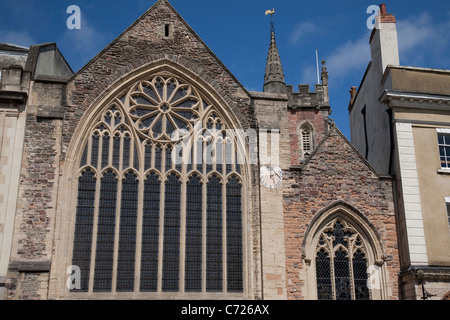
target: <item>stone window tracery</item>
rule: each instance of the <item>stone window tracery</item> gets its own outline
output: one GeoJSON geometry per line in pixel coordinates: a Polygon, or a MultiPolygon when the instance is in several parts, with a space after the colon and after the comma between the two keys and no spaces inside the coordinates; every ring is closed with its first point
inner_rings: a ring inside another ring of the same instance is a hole
{"type": "Polygon", "coordinates": [[[77,200],[72,259],[72,264],[81,267],[81,288],[72,288],[71,292],[95,293],[99,292],[172,293],[244,293],[243,206],[244,188],[235,140],[226,136],[225,131],[230,128],[217,108],[209,102],[199,91],[177,76],[161,73],[149,79],[137,82],[111,102],[98,117],[81,152],[78,175],[77,200]]]}
{"type": "Polygon", "coordinates": [[[355,228],[345,221],[341,219],[335,219],[328,223],[321,233],[317,244],[315,261],[316,271],[317,294],[318,300],[366,300],[370,299],[370,291],[367,285],[368,273],[367,275],[368,263],[367,257],[368,253],[361,236],[355,228]]]}

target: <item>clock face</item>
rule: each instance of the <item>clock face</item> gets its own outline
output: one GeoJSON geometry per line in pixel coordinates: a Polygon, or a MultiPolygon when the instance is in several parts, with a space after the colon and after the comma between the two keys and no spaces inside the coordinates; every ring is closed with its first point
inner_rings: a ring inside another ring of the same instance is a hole
{"type": "Polygon", "coordinates": [[[267,188],[274,189],[280,186],[280,185],[282,181],[282,172],[281,168],[277,167],[272,167],[262,166],[260,170],[260,177],[262,182],[267,188]]]}

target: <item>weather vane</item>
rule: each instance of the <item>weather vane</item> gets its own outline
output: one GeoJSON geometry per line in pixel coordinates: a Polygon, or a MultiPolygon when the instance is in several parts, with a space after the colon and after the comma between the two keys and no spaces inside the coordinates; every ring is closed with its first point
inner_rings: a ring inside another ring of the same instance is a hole
{"type": "Polygon", "coordinates": [[[265,15],[271,15],[272,16],[275,12],[275,10],[273,9],[271,10],[267,10],[265,13],[265,15]]]}
{"type": "Polygon", "coordinates": [[[270,22],[271,28],[271,34],[274,35],[274,28],[273,15],[275,14],[275,10],[274,8],[271,10],[266,10],[265,15],[270,15],[271,19],[271,24],[270,22]]]}

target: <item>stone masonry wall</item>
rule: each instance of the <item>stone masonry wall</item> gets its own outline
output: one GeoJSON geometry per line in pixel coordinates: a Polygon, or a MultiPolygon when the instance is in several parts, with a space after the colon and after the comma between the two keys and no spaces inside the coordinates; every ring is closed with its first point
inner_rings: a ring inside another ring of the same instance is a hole
{"type": "Polygon", "coordinates": [[[352,206],[361,212],[373,225],[376,229],[382,242],[382,247],[385,253],[390,287],[390,299],[398,299],[398,280],[397,276],[399,269],[396,228],[391,183],[390,179],[380,179],[367,165],[336,128],[333,128],[329,135],[309,161],[300,172],[294,171],[287,173],[284,183],[284,211],[287,290],[288,299],[305,299],[305,262],[301,257],[303,248],[302,243],[307,229],[315,215],[322,209],[337,201],[342,201],[352,206]]]}
{"type": "Polygon", "coordinates": [[[27,124],[25,133],[24,150],[20,182],[19,197],[15,225],[15,237],[11,254],[10,269],[7,286],[9,289],[8,296],[17,299],[46,299],[49,267],[53,248],[53,227],[56,202],[57,185],[59,170],[59,141],[61,134],[61,120],[39,116],[39,106],[29,106],[27,113],[27,124]],[[43,263],[48,266],[42,268],[43,263]],[[21,281],[25,284],[20,286],[21,281]],[[27,291],[31,288],[31,293],[27,291]]]}
{"type": "Polygon", "coordinates": [[[290,146],[290,157],[291,165],[299,165],[304,161],[301,150],[301,140],[300,128],[303,123],[307,122],[312,125],[314,129],[313,136],[313,149],[322,141],[328,130],[328,110],[324,111],[314,111],[310,109],[299,109],[296,110],[292,109],[288,111],[288,122],[290,146]]]}
{"type": "Polygon", "coordinates": [[[59,173],[62,119],[65,101],[65,84],[58,82],[34,82],[30,92],[26,109],[26,121],[17,208],[14,229],[14,235],[7,279],[5,299],[47,299],[47,294],[49,274],[53,250],[54,220],[55,215],[59,173]]]}

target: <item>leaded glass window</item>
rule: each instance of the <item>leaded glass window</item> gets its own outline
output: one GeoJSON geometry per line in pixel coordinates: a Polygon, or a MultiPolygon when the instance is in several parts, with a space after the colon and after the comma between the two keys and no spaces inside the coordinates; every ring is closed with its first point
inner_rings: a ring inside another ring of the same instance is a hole
{"type": "Polygon", "coordinates": [[[203,210],[202,206],[203,192],[203,185],[199,176],[195,173],[189,180],[187,184],[186,213],[186,240],[185,273],[185,290],[188,292],[201,292],[202,286],[201,280],[202,266],[202,254],[203,250],[202,246],[203,242],[203,210]]]}
{"type": "Polygon", "coordinates": [[[243,206],[245,197],[236,137],[227,137],[226,132],[230,128],[219,110],[192,86],[175,76],[165,74],[135,83],[125,92],[121,92],[101,113],[93,124],[84,145],[80,149],[76,213],[72,259],[72,264],[81,267],[81,288],[73,288],[70,292],[107,293],[165,293],[202,294],[214,293],[235,294],[244,292],[243,206]]]}
{"type": "Polygon", "coordinates": [[[243,273],[242,248],[242,216],[241,212],[242,202],[242,191],[240,181],[236,176],[232,176],[226,185],[227,213],[227,239],[227,281],[227,288],[229,292],[241,292],[243,289],[243,281],[242,277],[243,273]]]}
{"type": "Polygon", "coordinates": [[[319,300],[370,300],[370,291],[367,285],[368,271],[367,251],[360,234],[349,224],[343,220],[339,219],[334,219],[324,228],[319,237],[316,249],[315,265],[316,269],[317,296],[319,300]]]}
{"type": "Polygon", "coordinates": [[[206,263],[207,283],[206,287],[207,291],[222,291],[222,272],[223,268],[222,253],[223,230],[222,217],[222,186],[217,176],[212,175],[208,182],[207,189],[207,218],[206,263]]]}
{"type": "Polygon", "coordinates": [[[136,244],[136,231],[137,223],[138,201],[138,192],[139,182],[135,173],[130,171],[125,174],[122,184],[120,219],[119,240],[118,256],[117,279],[116,291],[133,291],[134,287],[134,274],[135,266],[136,244]]]}
{"type": "Polygon", "coordinates": [[[81,278],[81,290],[86,292],[89,285],[89,275],[91,255],[92,238],[95,202],[96,180],[95,175],[89,168],[86,171],[82,172],[79,178],[78,189],[78,198],[76,222],[75,231],[73,253],[73,264],[78,266],[80,268],[81,278]]]}
{"type": "Polygon", "coordinates": [[[157,292],[158,274],[158,252],[159,248],[160,200],[161,185],[159,177],[156,173],[152,172],[145,178],[144,185],[143,216],[142,221],[142,235],[141,254],[140,291],[143,292],[157,292]]]}

